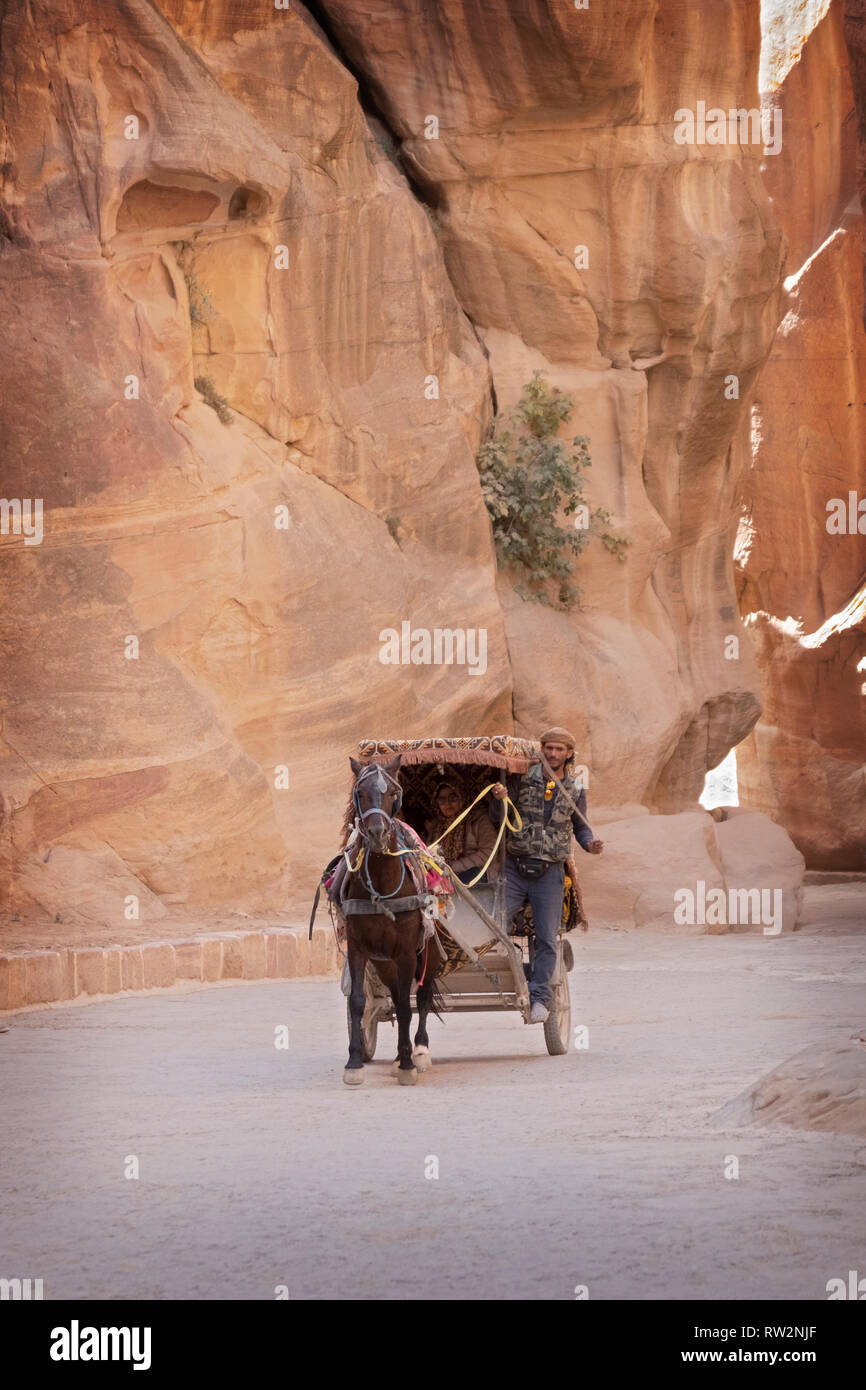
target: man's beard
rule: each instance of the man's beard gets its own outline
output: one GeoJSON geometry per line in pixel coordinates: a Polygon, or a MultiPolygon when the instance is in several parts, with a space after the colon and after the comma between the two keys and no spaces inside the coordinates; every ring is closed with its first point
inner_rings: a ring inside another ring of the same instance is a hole
{"type": "Polygon", "coordinates": [[[568,769],[574,758],[575,754],[572,752],[554,757],[545,753],[544,756],[551,770],[564,775],[568,775],[568,769]]]}

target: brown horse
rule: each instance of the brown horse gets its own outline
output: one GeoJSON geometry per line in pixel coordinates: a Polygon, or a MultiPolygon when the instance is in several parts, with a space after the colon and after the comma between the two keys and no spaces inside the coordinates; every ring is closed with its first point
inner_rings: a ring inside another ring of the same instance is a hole
{"type": "Polygon", "coordinates": [[[438,950],[421,949],[422,915],[417,892],[405,860],[414,851],[397,817],[402,801],[402,789],[396,776],[402,758],[399,754],[388,765],[364,764],[349,758],[355,777],[353,801],[358,838],[352,852],[356,860],[348,873],[341,910],[346,919],[347,953],[351,979],[349,1056],[343,1079],[347,1085],[358,1086],[364,1081],[361,1027],[366,1001],[364,980],[367,962],[371,962],[393,998],[398,1027],[398,1054],[394,1066],[400,1084],[416,1084],[418,1071],[426,1071],[432,1065],[426,1024],[430,1009],[437,1013],[435,979],[441,964],[438,950]],[[418,979],[416,998],[419,1020],[414,1049],[410,1040],[411,988],[418,979]]]}

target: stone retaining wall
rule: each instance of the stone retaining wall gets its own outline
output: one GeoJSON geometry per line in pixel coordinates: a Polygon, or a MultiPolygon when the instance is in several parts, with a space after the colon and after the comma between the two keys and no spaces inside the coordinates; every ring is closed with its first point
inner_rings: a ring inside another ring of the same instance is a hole
{"type": "Polygon", "coordinates": [[[305,929],[276,928],[221,933],[140,945],[46,950],[0,955],[0,1013],[82,998],[169,987],[186,981],[206,984],[230,980],[289,979],[311,975],[338,974],[341,964],[331,926],[315,928],[310,942],[305,929]]]}

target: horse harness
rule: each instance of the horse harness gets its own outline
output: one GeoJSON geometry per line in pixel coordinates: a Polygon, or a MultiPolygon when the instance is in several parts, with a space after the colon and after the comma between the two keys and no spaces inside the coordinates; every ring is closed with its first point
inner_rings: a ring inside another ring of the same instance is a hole
{"type": "MultiPolygon", "coordinates": [[[[333,865],[343,859],[348,871],[342,879],[339,901],[331,900],[344,917],[360,915],[384,915],[395,921],[395,915],[416,911],[429,911],[433,896],[428,892],[398,897],[406,879],[406,856],[417,856],[416,848],[401,843],[404,839],[398,814],[402,804],[403,790],[399,782],[377,764],[371,764],[360,773],[353,789],[352,798],[356,816],[354,835],[341,853],[324,872],[322,883],[333,865]],[[401,859],[401,877],[396,889],[388,894],[380,894],[372,883],[367,862],[364,821],[369,815],[379,815],[387,822],[389,830],[396,828],[399,849],[390,852],[401,859]],[[375,775],[374,791],[381,795],[389,790],[389,784],[397,791],[393,814],[388,813],[379,805],[361,811],[359,795],[360,783],[371,774],[375,775]],[[357,874],[370,895],[370,898],[347,898],[345,894],[351,878],[357,874]],[[352,865],[348,850],[356,837],[362,841],[363,847],[356,863],[352,865]]],[[[310,924],[311,936],[322,885],[321,881],[316,892],[310,924]]]]}
{"type": "MultiPolygon", "coordinates": [[[[332,911],[335,907],[342,916],[385,915],[396,922],[395,915],[417,910],[422,912],[422,925],[417,954],[425,953],[422,983],[427,971],[429,946],[431,936],[444,963],[448,959],[432,919],[431,909],[436,896],[429,891],[393,900],[406,880],[405,857],[413,858],[421,873],[424,872],[416,847],[404,845],[391,853],[401,857],[401,879],[394,893],[382,896],[375,889],[369,879],[369,870],[366,863],[366,844],[362,848],[358,859],[353,866],[348,852],[356,837],[364,841],[363,821],[370,814],[380,814],[396,832],[399,844],[405,837],[402,823],[397,816],[402,804],[403,790],[399,782],[377,764],[371,764],[357,776],[352,796],[356,819],[353,833],[344,849],[327,866],[317,887],[310,920],[309,935],[311,939],[322,886],[341,862],[345,864],[347,871],[340,884],[339,899],[328,895],[332,911]],[[377,775],[375,790],[381,794],[388,790],[389,781],[396,788],[397,794],[393,816],[379,807],[371,807],[365,812],[361,812],[358,791],[359,783],[374,769],[377,775]],[[364,882],[371,895],[370,899],[347,899],[345,893],[351,878],[362,869],[365,875],[364,882]]],[[[499,978],[489,972],[478,957],[474,957],[475,964],[498,990],[499,978]]],[[[371,954],[370,960],[389,960],[391,956],[371,954]]]]}

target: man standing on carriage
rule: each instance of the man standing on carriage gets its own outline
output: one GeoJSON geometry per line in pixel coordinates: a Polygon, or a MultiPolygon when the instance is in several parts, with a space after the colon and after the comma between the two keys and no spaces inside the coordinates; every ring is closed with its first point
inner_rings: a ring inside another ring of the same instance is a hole
{"type": "MultiPolygon", "coordinates": [[[[523,824],[520,832],[508,830],[506,845],[506,919],[509,923],[526,902],[531,906],[536,946],[533,972],[529,987],[531,1007],[530,1022],[546,1022],[552,998],[551,982],[556,963],[557,935],[562,915],[565,863],[569,858],[572,833],[584,850],[595,855],[603,851],[603,842],[595,838],[586,818],[586,791],[568,770],[574,759],[575,740],[567,730],[555,726],[540,737],[543,762],[535,763],[526,774],[508,776],[507,786],[497,782],[493,793],[499,803],[507,796],[516,804],[523,824]]],[[[493,803],[490,816],[498,826],[503,813],[503,806],[493,803]]]]}

